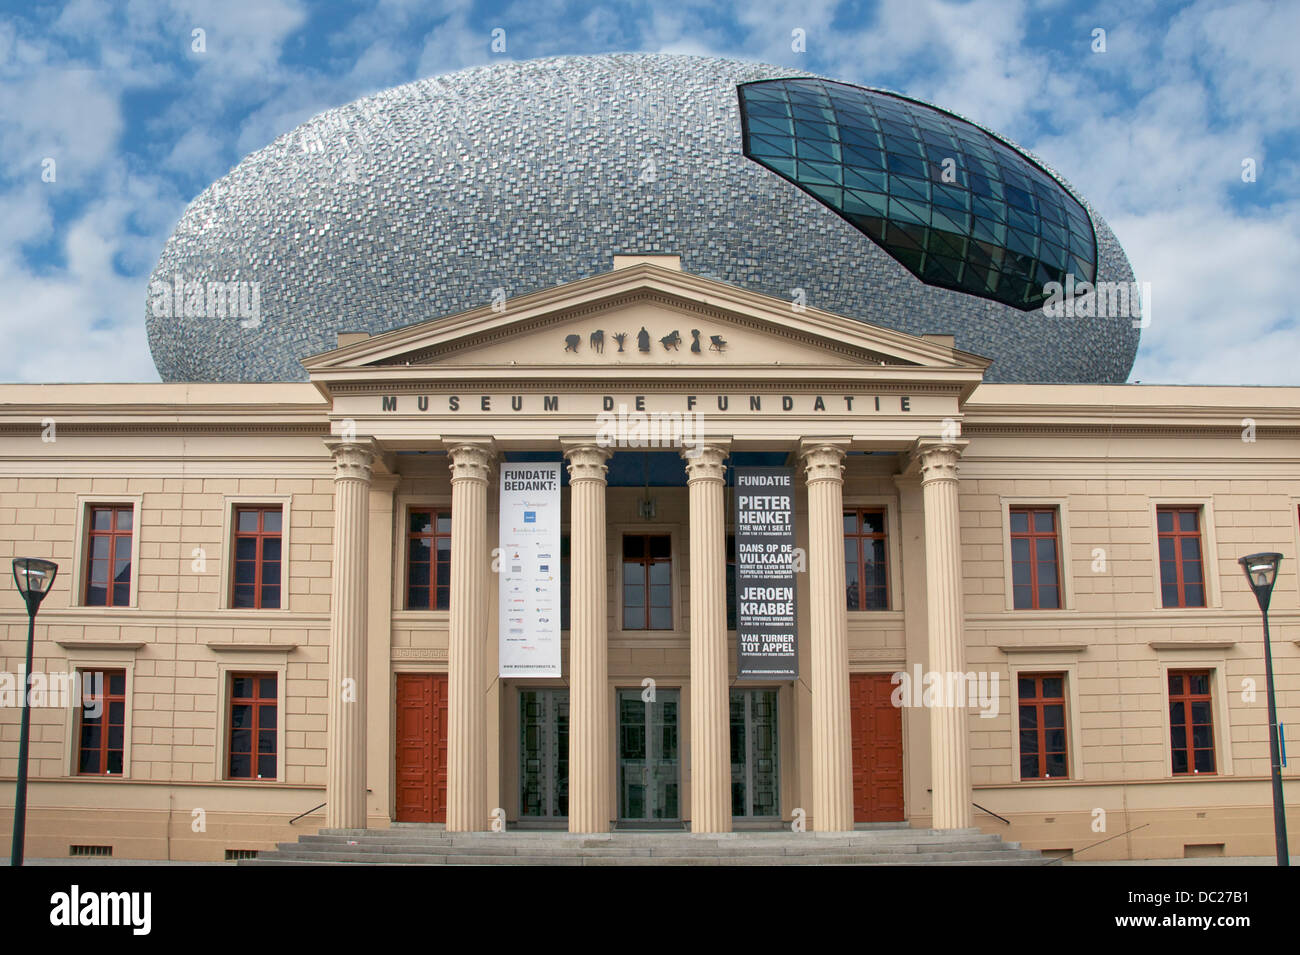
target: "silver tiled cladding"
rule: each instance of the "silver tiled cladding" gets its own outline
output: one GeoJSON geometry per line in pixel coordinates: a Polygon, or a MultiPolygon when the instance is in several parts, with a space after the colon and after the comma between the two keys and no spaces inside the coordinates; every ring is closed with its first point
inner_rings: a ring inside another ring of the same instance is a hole
{"type": "MultiPolygon", "coordinates": [[[[165,381],[303,380],[302,357],[332,348],[340,330],[376,333],[488,304],[498,288],[511,297],[607,271],[615,253],[681,253],[683,269],[787,300],[801,287],[809,305],[914,334],[951,333],[959,347],[995,360],[986,380],[1009,382],[1121,382],[1130,372],[1140,335],[1129,318],[1053,318],[922,283],[879,247],[814,199],[742,155],[736,84],[750,80],[812,74],[781,67],[717,58],[654,54],[614,54],[504,62],[406,84],[322,113],[247,158],[193,200],[168,240],[151,280],[172,287],[178,274],[186,281],[258,283],[258,317],[169,317],[157,299],[146,295],[148,336],[155,363],[165,381]]],[[[1099,280],[1132,282],[1132,269],[1112,231],[1073,189],[1097,227],[1099,280]]]]}

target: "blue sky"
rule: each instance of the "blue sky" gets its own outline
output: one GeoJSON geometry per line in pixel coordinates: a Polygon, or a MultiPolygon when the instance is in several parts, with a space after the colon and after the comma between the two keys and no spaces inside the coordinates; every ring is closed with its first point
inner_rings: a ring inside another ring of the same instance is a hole
{"type": "Polygon", "coordinates": [[[507,3],[407,2],[306,3],[301,0],[79,0],[64,4],[2,0],[0,29],[0,329],[11,346],[0,351],[0,381],[157,380],[145,337],[146,282],[168,235],[189,201],[243,158],[321,110],[400,83],[498,59],[616,51],[680,52],[732,56],[807,69],[846,81],[891,88],[959,112],[1032,149],[1073,183],[1107,219],[1129,254],[1140,281],[1152,283],[1151,317],[1132,377],[1143,382],[1300,384],[1300,334],[1293,280],[1300,272],[1300,68],[1300,2],[1263,0],[1075,2],[1068,0],[905,0],[835,3],[818,0],[753,0],[731,6],[682,0],[597,4],[534,0],[507,3]],[[496,28],[505,30],[505,54],[490,49],[496,28]],[[791,49],[795,29],[805,31],[806,51],[791,49]],[[1242,181],[1246,160],[1254,161],[1255,182],[1242,181]],[[1093,50],[1097,29],[1105,30],[1105,52],[1093,50]],[[204,30],[204,51],[193,51],[195,29],[204,30]]]}

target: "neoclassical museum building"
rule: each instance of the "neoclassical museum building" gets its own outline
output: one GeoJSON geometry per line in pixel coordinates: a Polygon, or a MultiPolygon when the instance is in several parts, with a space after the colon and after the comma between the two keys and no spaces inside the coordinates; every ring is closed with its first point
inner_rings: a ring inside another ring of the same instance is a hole
{"type": "MultiPolygon", "coordinates": [[[[992,831],[1032,849],[1096,859],[1272,854],[1273,836],[1262,617],[1237,558],[1265,550],[1285,554],[1269,611],[1280,723],[1300,721],[1300,388],[1126,384],[1143,326],[1170,321],[1098,213],[1043,161],[975,122],[913,99],[762,64],[691,57],[622,54],[495,64],[401,86],[321,114],[249,157],[193,200],[165,247],[143,298],[159,383],[0,385],[0,544],[5,556],[54,559],[59,574],[37,617],[26,855],[223,860],[316,830],[425,822],[460,831],[507,829],[844,830],[871,823],[992,831]]],[[[12,586],[0,595],[0,827],[11,821],[27,611],[12,586]]],[[[1293,815],[1300,797],[1291,766],[1283,770],[1293,815]]]]}

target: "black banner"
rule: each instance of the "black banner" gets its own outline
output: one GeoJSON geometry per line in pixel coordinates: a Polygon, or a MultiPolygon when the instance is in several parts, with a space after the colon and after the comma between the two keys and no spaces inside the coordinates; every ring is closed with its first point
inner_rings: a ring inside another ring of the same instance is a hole
{"type": "Polygon", "coordinates": [[[735,468],[735,551],[736,625],[738,640],[738,680],[792,680],[798,677],[796,618],[794,498],[794,472],[791,468],[741,467],[735,468]]]}

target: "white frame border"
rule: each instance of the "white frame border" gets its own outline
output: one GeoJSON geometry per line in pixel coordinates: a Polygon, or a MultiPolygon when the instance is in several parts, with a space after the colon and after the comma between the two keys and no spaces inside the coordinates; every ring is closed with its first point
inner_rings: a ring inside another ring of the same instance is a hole
{"type": "Polygon", "coordinates": [[[143,502],[144,494],[104,494],[82,493],[77,495],[73,553],[70,569],[73,590],[69,602],[69,608],[83,608],[111,613],[139,609],[139,559],[143,502]],[[126,606],[92,606],[85,603],[86,572],[89,563],[87,556],[89,525],[87,514],[91,506],[120,506],[129,504],[133,507],[131,549],[130,600],[126,606]]]}
{"type": "Polygon", "coordinates": [[[217,662],[218,680],[218,706],[216,715],[215,782],[236,785],[254,785],[264,783],[286,783],[287,748],[286,715],[288,653],[286,649],[278,652],[249,652],[224,654],[217,662]],[[277,774],[275,780],[249,779],[232,779],[225,775],[228,766],[229,722],[231,699],[231,674],[236,672],[277,674],[277,774]]]}
{"type": "MultiPolygon", "coordinates": [[[[679,522],[664,522],[651,525],[621,523],[607,526],[607,569],[614,570],[616,619],[609,635],[611,639],[626,639],[639,640],[689,637],[689,620],[684,615],[682,595],[682,575],[685,563],[681,560],[682,526],[679,522]],[[622,538],[625,534],[637,536],[670,536],[670,546],[673,629],[649,629],[625,630],[623,626],[622,538]]],[[[570,561],[573,554],[571,540],[570,549],[570,561]]],[[[724,522],[724,551],[725,555],[725,526],[724,522]]]]}
{"type": "MultiPolygon", "coordinates": [[[[230,611],[260,613],[288,612],[291,608],[290,579],[291,512],[292,494],[234,494],[222,496],[223,522],[221,539],[220,574],[217,611],[230,611]],[[281,603],[279,608],[236,608],[231,605],[232,566],[234,561],[234,511],[237,506],[270,505],[280,504],[282,515],[281,546],[281,603]]],[[[187,555],[181,554],[182,563],[187,555]]]]}
{"type": "MultiPolygon", "coordinates": [[[[852,620],[866,620],[877,619],[879,615],[901,613],[902,593],[900,533],[899,514],[900,507],[898,495],[847,495],[843,497],[841,510],[878,509],[885,511],[886,537],[889,585],[889,606],[887,610],[846,610],[852,620]]],[[[841,517],[840,532],[841,542],[840,549],[842,554],[844,536],[841,517]]]]}
{"type": "Polygon", "coordinates": [[[1208,610],[1223,610],[1218,550],[1212,497],[1202,496],[1161,496],[1149,497],[1150,535],[1153,593],[1153,608],[1158,610],[1195,613],[1208,610]],[[1200,507],[1200,512],[1203,574],[1206,592],[1205,607],[1164,607],[1162,601],[1157,513],[1160,507],[1200,507]]]}
{"type": "Polygon", "coordinates": [[[1041,655],[1027,654],[1008,664],[1010,685],[1009,689],[1011,733],[1011,757],[1012,779],[1016,785],[1049,785],[1064,781],[1069,782],[1087,780],[1080,722],[1081,713],[1079,695],[1078,660],[1063,661],[1059,655],[1041,655]],[[1067,756],[1067,777],[1024,780],[1020,773],[1019,728],[1019,699],[1018,680],[1021,673],[1062,673],[1065,679],[1066,714],[1069,749],[1067,756]]]}
{"type": "Polygon", "coordinates": [[[1010,613],[1041,613],[1053,614],[1075,610],[1075,589],[1073,585],[1073,555],[1069,528],[1068,497],[1001,496],[1000,501],[1003,556],[1004,599],[1006,611],[1010,613]],[[1015,608],[1014,599],[1010,511],[1014,507],[1040,508],[1055,507],[1057,515],[1058,581],[1061,599],[1059,608],[1015,608]]]}
{"type": "MultiPolygon", "coordinates": [[[[1222,657],[1211,659],[1197,657],[1186,660],[1171,660],[1163,655],[1159,661],[1161,686],[1164,770],[1162,774],[1165,778],[1179,781],[1202,777],[1196,772],[1177,775],[1172,772],[1172,748],[1168,678],[1170,670],[1210,670],[1212,675],[1211,716],[1213,724],[1216,761],[1216,771],[1202,778],[1234,777],[1229,716],[1226,658],[1222,657]]],[[[1175,653],[1181,651],[1165,651],[1175,653]]]]}
{"type": "Polygon", "coordinates": [[[80,749],[77,733],[82,700],[78,698],[65,708],[64,775],[78,780],[131,779],[131,756],[133,720],[133,681],[136,652],[135,648],[113,649],[105,648],[93,650],[77,650],[70,653],[65,663],[67,671],[76,673],[83,670],[102,671],[121,669],[125,671],[125,708],[123,754],[123,770],[120,775],[98,774],[79,774],[75,755],[80,749]]]}

